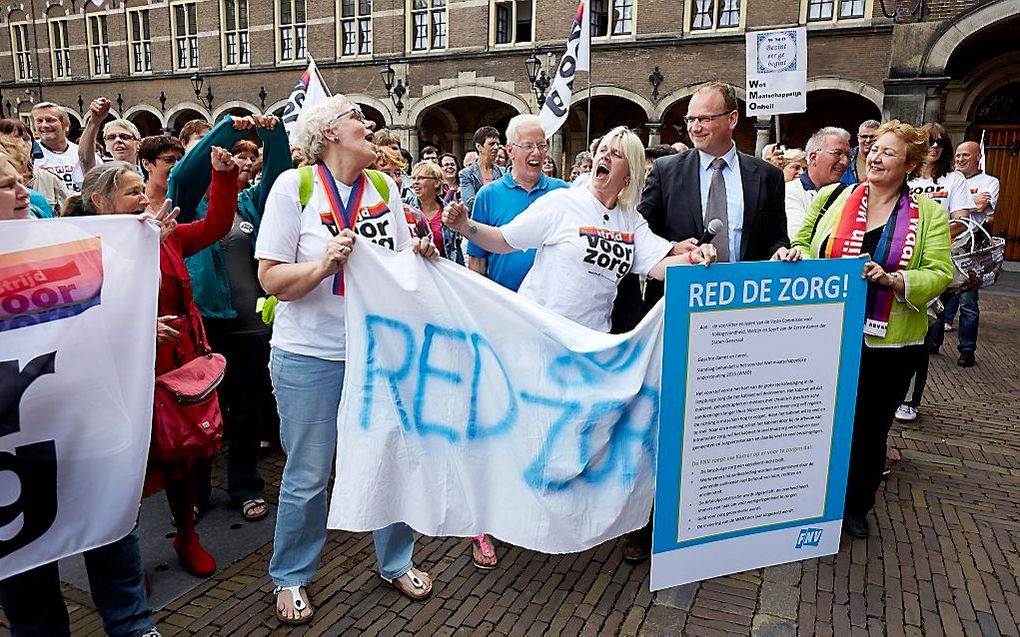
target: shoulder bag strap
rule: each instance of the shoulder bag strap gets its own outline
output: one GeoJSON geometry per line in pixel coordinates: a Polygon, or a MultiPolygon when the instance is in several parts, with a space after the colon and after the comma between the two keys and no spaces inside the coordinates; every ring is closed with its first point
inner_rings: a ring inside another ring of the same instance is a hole
{"type": "Polygon", "coordinates": [[[839,183],[836,188],[834,188],[820,210],[815,220],[809,241],[810,244],[814,239],[819,221],[824,217],[830,207],[840,195],[849,185],[844,183],[839,183]]]}

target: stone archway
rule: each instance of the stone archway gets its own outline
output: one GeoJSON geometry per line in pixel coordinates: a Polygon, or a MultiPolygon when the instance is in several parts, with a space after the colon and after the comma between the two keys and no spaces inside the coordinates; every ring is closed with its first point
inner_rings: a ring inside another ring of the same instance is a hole
{"type": "Polygon", "coordinates": [[[213,122],[219,121],[226,114],[238,116],[261,115],[260,109],[256,106],[247,102],[239,100],[233,100],[225,103],[220,106],[213,112],[212,117],[213,122]]]}
{"type": "Polygon", "coordinates": [[[949,65],[950,59],[961,45],[971,37],[1004,21],[1020,17],[1020,5],[1013,0],[999,0],[980,5],[965,13],[957,19],[944,25],[937,36],[932,40],[922,57],[920,66],[921,74],[925,76],[942,76],[949,65]]]}
{"type": "Polygon", "coordinates": [[[463,155],[465,151],[473,148],[472,139],[475,131],[482,126],[494,126],[503,134],[510,119],[521,112],[512,104],[489,96],[468,94],[456,96],[446,100],[434,102],[427,107],[415,109],[414,130],[416,134],[412,136],[409,152],[416,158],[420,148],[427,144],[435,145],[442,152],[451,152],[459,157],[463,155]]]}
{"type": "Polygon", "coordinates": [[[780,115],[780,125],[781,143],[787,146],[803,149],[809,137],[824,126],[835,126],[847,130],[851,135],[850,146],[856,145],[856,133],[861,122],[870,119],[883,120],[883,114],[880,107],[881,99],[877,103],[860,93],[839,89],[809,90],[807,97],[807,109],[805,113],[780,115]]]}
{"type": "Polygon", "coordinates": [[[167,116],[167,127],[171,129],[173,135],[179,133],[184,124],[190,121],[198,119],[208,121],[207,114],[197,109],[182,105],[170,111],[167,116]]]}
{"type": "MultiPolygon", "coordinates": [[[[694,91],[698,87],[694,87],[683,96],[676,99],[672,99],[667,107],[661,111],[661,143],[670,144],[681,142],[689,146],[693,145],[687,133],[683,118],[687,113],[687,108],[694,91]]],[[[744,115],[745,104],[743,91],[737,92],[739,117],[737,126],[734,132],[734,140],[739,151],[751,154],[755,154],[757,135],[754,125],[754,119],[744,115]]]]}
{"type": "Polygon", "coordinates": [[[140,104],[127,109],[124,114],[124,118],[129,120],[136,126],[143,137],[154,135],[162,134],[164,123],[162,116],[158,110],[151,106],[140,104]]]}
{"type": "MultiPolygon", "coordinates": [[[[635,132],[647,146],[649,138],[649,108],[653,108],[650,102],[642,98],[643,104],[632,99],[633,94],[620,90],[604,90],[612,87],[603,87],[597,94],[593,87],[591,102],[591,141],[618,126],[626,126],[635,132]]],[[[567,119],[557,135],[562,141],[562,152],[559,148],[559,143],[554,144],[554,159],[558,166],[568,171],[578,153],[587,150],[590,144],[588,137],[588,107],[587,90],[582,93],[575,93],[567,119]]]]}

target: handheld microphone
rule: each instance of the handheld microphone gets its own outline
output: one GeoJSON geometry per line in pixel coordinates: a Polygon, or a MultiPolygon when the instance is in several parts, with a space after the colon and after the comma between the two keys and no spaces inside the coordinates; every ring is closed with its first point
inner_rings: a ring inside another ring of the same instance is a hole
{"type": "Polygon", "coordinates": [[[696,244],[701,245],[711,243],[718,234],[724,228],[721,220],[717,218],[713,218],[709,223],[701,237],[696,244]]]}

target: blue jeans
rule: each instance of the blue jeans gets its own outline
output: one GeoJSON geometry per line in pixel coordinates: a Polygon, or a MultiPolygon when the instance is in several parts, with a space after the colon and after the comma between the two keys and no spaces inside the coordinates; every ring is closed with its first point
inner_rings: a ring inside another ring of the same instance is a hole
{"type": "MultiPolygon", "coordinates": [[[[270,562],[270,575],[277,586],[307,585],[315,574],[326,539],[327,505],[327,487],[337,443],[337,417],[346,363],[296,354],[273,348],[270,361],[270,371],[280,416],[282,445],[287,457],[281,483],[273,555],[270,562]]],[[[412,529],[403,523],[395,523],[373,533],[380,574],[387,579],[395,579],[410,570],[414,541],[412,529]]]]}
{"type": "Polygon", "coordinates": [[[945,302],[944,323],[947,325],[952,325],[959,310],[960,298],[960,294],[954,294],[945,302]]]}
{"type": "MultiPolygon", "coordinates": [[[[102,618],[105,631],[112,637],[136,637],[154,628],[152,613],[147,604],[136,527],[125,537],[112,543],[83,553],[93,600],[102,618]]],[[[70,635],[69,620],[61,591],[57,562],[52,562],[0,581],[0,601],[10,622],[13,637],[58,637],[70,635]]]]}
{"type": "Polygon", "coordinates": [[[959,341],[958,349],[961,353],[968,352],[973,353],[976,349],[980,313],[978,299],[978,289],[958,294],[960,316],[958,337],[959,341]]]}

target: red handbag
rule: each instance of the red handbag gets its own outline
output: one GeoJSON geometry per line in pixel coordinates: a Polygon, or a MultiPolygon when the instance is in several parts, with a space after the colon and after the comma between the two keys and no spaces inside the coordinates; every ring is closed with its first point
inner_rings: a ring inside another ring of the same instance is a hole
{"type": "Polygon", "coordinates": [[[223,433],[223,421],[216,390],[224,375],[226,362],[222,355],[209,352],[192,360],[180,367],[156,377],[152,436],[150,446],[150,459],[162,463],[175,463],[192,461],[209,457],[219,446],[223,433]]]}

